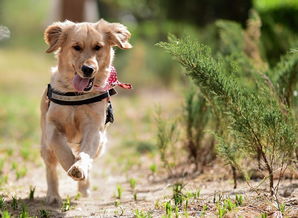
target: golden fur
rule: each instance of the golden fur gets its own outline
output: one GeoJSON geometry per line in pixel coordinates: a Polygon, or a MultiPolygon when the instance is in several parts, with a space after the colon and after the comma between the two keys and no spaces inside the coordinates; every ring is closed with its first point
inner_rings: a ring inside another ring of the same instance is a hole
{"type": "MultiPolygon", "coordinates": [[[[56,171],[57,162],[59,162],[68,175],[78,182],[78,189],[83,195],[87,196],[89,192],[89,172],[92,161],[102,150],[106,141],[105,132],[105,120],[107,103],[105,100],[91,104],[76,106],[69,106],[59,105],[48,101],[45,90],[41,103],[41,126],[42,130],[41,147],[41,154],[45,163],[48,189],[46,198],[48,203],[60,203],[61,199],[58,190],[58,179],[56,171]]],[[[73,80],[76,74],[83,78],[84,76],[81,70],[83,65],[93,66],[94,70],[91,77],[94,77],[94,84],[99,87],[103,87],[109,76],[110,70],[114,55],[113,47],[116,46],[122,49],[127,49],[132,47],[129,43],[130,33],[124,25],[117,23],[109,23],[102,19],[96,23],[75,23],[68,21],[55,23],[49,26],[45,31],[44,37],[45,41],[49,46],[47,53],[56,52],[58,61],[57,67],[54,71],[51,78],[51,86],[56,90],[62,92],[72,92],[76,91],[73,84],[73,80]],[[80,50],[76,50],[74,46],[79,46],[80,50]]],[[[95,92],[94,87],[89,92],[95,92]]]]}

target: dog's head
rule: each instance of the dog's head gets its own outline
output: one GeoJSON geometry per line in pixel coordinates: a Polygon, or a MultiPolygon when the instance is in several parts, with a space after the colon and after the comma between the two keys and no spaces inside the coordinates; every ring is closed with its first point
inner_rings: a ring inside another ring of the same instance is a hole
{"type": "Polygon", "coordinates": [[[49,46],[46,52],[58,52],[58,73],[78,91],[90,91],[95,84],[100,85],[105,82],[109,74],[109,68],[114,57],[113,47],[116,46],[122,49],[128,49],[132,47],[128,40],[131,34],[124,25],[117,23],[110,23],[102,19],[96,23],[74,23],[69,21],[61,22],[57,22],[51,25],[45,30],[44,37],[45,41],[49,46]]]}

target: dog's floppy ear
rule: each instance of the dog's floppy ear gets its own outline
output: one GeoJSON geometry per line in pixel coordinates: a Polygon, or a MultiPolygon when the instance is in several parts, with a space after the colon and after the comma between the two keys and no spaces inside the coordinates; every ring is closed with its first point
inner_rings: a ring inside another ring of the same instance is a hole
{"type": "Polygon", "coordinates": [[[44,38],[45,42],[49,45],[49,48],[45,51],[48,53],[50,53],[57,50],[57,49],[61,47],[66,38],[65,30],[67,26],[74,24],[75,23],[68,21],[64,21],[66,22],[56,22],[51,25],[47,27],[44,33],[44,38]]]}
{"type": "Polygon", "coordinates": [[[109,41],[112,46],[117,46],[122,49],[127,49],[132,48],[132,46],[128,41],[131,36],[130,32],[127,29],[127,27],[119,23],[110,23],[102,19],[96,24],[101,28],[104,28],[104,30],[107,36],[108,41],[109,41]]]}

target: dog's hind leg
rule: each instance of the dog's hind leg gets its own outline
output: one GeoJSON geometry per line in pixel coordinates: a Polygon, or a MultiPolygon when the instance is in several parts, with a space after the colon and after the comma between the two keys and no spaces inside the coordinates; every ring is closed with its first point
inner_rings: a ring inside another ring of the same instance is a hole
{"type": "Polygon", "coordinates": [[[46,200],[48,204],[52,204],[54,203],[59,204],[61,203],[61,199],[59,195],[58,186],[58,178],[56,169],[57,167],[57,160],[53,151],[48,148],[46,144],[46,116],[49,106],[49,101],[46,96],[47,90],[45,90],[42,98],[40,107],[41,111],[41,127],[42,131],[41,142],[41,155],[43,159],[46,166],[47,191],[47,193],[46,200]]]}
{"type": "Polygon", "coordinates": [[[46,166],[46,170],[47,188],[48,188],[47,191],[46,202],[49,204],[60,204],[61,202],[61,200],[58,189],[58,177],[56,169],[57,167],[57,160],[53,152],[49,149],[46,146],[42,145],[41,150],[41,155],[43,158],[46,166]]]}

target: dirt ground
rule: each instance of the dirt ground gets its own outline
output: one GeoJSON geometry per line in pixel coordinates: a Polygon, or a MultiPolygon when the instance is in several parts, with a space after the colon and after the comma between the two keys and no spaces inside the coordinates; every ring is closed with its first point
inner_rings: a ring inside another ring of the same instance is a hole
{"type": "MultiPolygon", "coordinates": [[[[45,171],[43,166],[31,168],[29,174],[15,183],[6,184],[4,196],[7,202],[7,205],[11,205],[12,196],[16,196],[19,200],[19,204],[26,204],[30,215],[34,215],[40,217],[40,210],[44,209],[49,212],[50,217],[134,217],[136,210],[148,212],[154,217],[160,217],[165,214],[163,203],[172,197],[172,184],[179,182],[183,182],[185,191],[193,191],[200,190],[200,196],[188,204],[188,217],[198,217],[204,214],[202,212],[203,205],[207,205],[208,209],[205,213],[205,217],[218,217],[216,207],[214,201],[227,197],[234,198],[236,194],[240,194],[244,197],[244,201],[243,205],[227,213],[224,217],[261,217],[261,213],[267,213],[271,217],[281,217],[277,211],[276,206],[263,191],[259,196],[249,188],[245,182],[240,182],[237,189],[233,190],[233,184],[231,179],[221,178],[217,175],[226,169],[211,167],[203,174],[199,174],[188,177],[172,179],[165,179],[164,175],[157,175],[153,177],[150,171],[137,166],[126,172],[122,172],[114,169],[109,158],[110,154],[98,159],[94,162],[92,173],[92,193],[90,197],[86,198],[81,198],[77,196],[76,184],[59,166],[60,188],[61,195],[64,199],[68,196],[72,199],[69,211],[63,211],[60,206],[47,206],[44,201],[46,190],[45,171]],[[129,178],[135,178],[137,182],[136,188],[137,198],[135,202],[128,180],[129,178]],[[29,187],[33,185],[36,187],[35,196],[34,200],[29,201],[29,187]],[[116,199],[116,185],[121,185],[123,192],[121,199],[116,199]],[[119,205],[115,206],[116,200],[119,205]]],[[[287,197],[280,197],[280,199],[286,206],[286,217],[298,217],[298,180],[283,181],[280,189],[280,193],[289,193],[287,197]]],[[[17,215],[21,209],[15,210],[8,208],[11,213],[17,215]]],[[[179,212],[179,217],[187,217],[184,212],[179,212]]],[[[259,182],[251,182],[255,185],[259,182]]],[[[145,157],[142,161],[146,161],[145,157]]]]}
{"type": "MultiPolygon", "coordinates": [[[[47,211],[48,217],[176,217],[175,213],[166,216],[165,204],[172,199],[174,183],[183,183],[183,193],[201,193],[195,197],[190,197],[186,208],[179,208],[176,214],[180,217],[220,217],[219,208],[225,199],[230,199],[234,200],[236,195],[243,197],[243,203],[230,211],[227,211],[223,217],[282,217],[275,200],[269,197],[268,192],[264,191],[264,186],[258,187],[259,194],[254,191],[243,181],[239,181],[237,189],[233,189],[233,182],[230,169],[223,163],[219,162],[210,163],[204,170],[203,174],[197,173],[169,179],[166,172],[161,166],[158,154],[135,154],[132,142],[142,139],[142,143],[151,141],[155,131],[149,132],[155,127],[147,121],[151,117],[154,103],[143,101],[138,102],[129,98],[118,98],[115,102],[117,123],[109,127],[109,140],[106,152],[103,157],[97,158],[94,162],[92,170],[91,185],[92,195],[86,199],[77,195],[77,184],[59,167],[60,194],[65,201],[68,196],[70,200],[69,209],[61,206],[49,206],[45,204],[46,187],[45,168],[38,154],[33,161],[26,162],[27,170],[26,176],[16,180],[14,172],[10,168],[6,171],[8,175],[8,183],[2,186],[1,193],[5,199],[6,209],[18,218],[24,204],[31,217],[42,217],[42,211],[47,211]],[[135,192],[138,200],[134,200],[134,194],[129,182],[132,177],[136,180],[135,192]],[[29,200],[29,187],[36,187],[34,196],[34,200],[29,200]],[[153,163],[157,163],[157,172],[154,176],[149,168],[153,163]],[[121,198],[117,200],[117,186],[123,190],[121,198]],[[13,196],[18,200],[18,207],[13,210],[13,196]],[[129,102],[139,106],[135,107],[128,107],[129,102]],[[138,111],[140,106],[144,107],[141,115],[138,111]]],[[[286,180],[281,183],[279,193],[282,194],[278,198],[280,204],[284,205],[284,217],[298,217],[298,180],[286,180]]],[[[164,96],[160,95],[158,101],[170,108],[172,103],[176,106],[176,96],[164,96]],[[165,99],[171,99],[167,103],[165,99]]],[[[24,160],[13,156],[6,161],[10,163],[14,161],[23,166],[24,160]]],[[[261,180],[250,181],[252,186],[257,187],[261,180]]],[[[156,96],[147,94],[138,99],[148,99],[156,96]]],[[[33,147],[38,153],[39,144],[33,147]]],[[[190,166],[186,165],[184,167],[187,171],[190,166]]]]}

